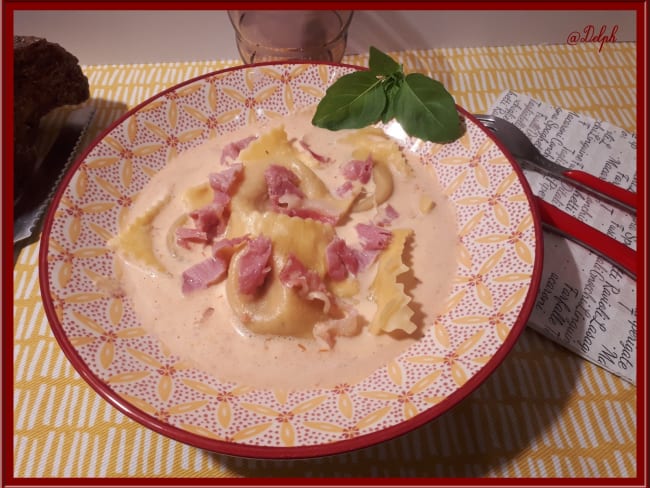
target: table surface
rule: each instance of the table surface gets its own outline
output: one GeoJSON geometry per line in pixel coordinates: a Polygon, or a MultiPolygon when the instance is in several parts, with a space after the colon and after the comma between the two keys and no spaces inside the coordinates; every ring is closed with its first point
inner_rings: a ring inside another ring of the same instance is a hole
{"type": "MultiPolygon", "coordinates": [[[[591,364],[527,328],[503,364],[476,390],[451,411],[432,422],[392,441],[346,454],[308,460],[276,461],[247,459],[224,456],[188,446],[148,430],[117,411],[92,390],[70,365],[50,330],[42,305],[38,281],[38,242],[23,249],[14,268],[14,477],[27,477],[341,477],[637,477],[637,388],[591,364]]],[[[460,105],[473,112],[486,112],[501,91],[509,88],[555,105],[612,123],[633,133],[636,129],[636,45],[632,43],[606,44],[600,52],[598,44],[524,46],[493,48],[437,49],[391,53],[410,71],[422,71],[444,83],[460,105]]],[[[237,60],[224,61],[135,65],[82,66],[90,82],[91,101],[98,110],[85,141],[86,145],[127,110],[168,87],[202,74],[241,63],[237,60]]],[[[51,129],[60,124],[61,114],[53,113],[42,122],[51,129]]],[[[368,56],[348,56],[343,61],[366,66],[368,56]]]]}

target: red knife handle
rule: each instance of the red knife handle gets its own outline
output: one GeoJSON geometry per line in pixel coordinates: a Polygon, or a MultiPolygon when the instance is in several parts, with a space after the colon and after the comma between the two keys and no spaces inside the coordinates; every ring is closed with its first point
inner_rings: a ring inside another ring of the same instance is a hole
{"type": "Polygon", "coordinates": [[[637,208],[637,197],[636,193],[629,191],[614,184],[603,180],[593,175],[583,171],[577,170],[568,170],[563,172],[564,176],[572,180],[582,184],[625,204],[633,208],[637,208]]]}
{"type": "Polygon", "coordinates": [[[583,243],[608,257],[613,261],[618,263],[636,277],[637,273],[637,256],[636,251],[604,233],[603,233],[557,208],[539,197],[535,197],[542,221],[583,243]]]}

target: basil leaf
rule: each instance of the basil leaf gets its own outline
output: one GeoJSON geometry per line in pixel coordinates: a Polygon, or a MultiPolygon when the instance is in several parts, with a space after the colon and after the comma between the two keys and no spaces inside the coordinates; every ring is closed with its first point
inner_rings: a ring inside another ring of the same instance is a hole
{"type": "Polygon", "coordinates": [[[412,73],[407,75],[394,97],[389,103],[394,104],[393,111],[395,117],[407,134],[429,141],[440,143],[453,141],[461,136],[462,130],[458,113],[453,98],[440,82],[419,73],[412,73]]]}
{"type": "Polygon", "coordinates": [[[379,120],[386,104],[386,97],[380,81],[374,73],[367,71],[357,71],[341,77],[327,89],[325,95],[319,104],[312,120],[312,125],[332,130],[336,130],[348,128],[362,128],[375,123],[379,120]]]}
{"type": "Polygon", "coordinates": [[[401,65],[399,64],[389,56],[371,45],[369,52],[369,70],[376,74],[384,76],[389,76],[402,71],[401,65]]]}
{"type": "Polygon", "coordinates": [[[313,125],[331,130],[362,128],[381,121],[385,123],[394,118],[400,123],[407,134],[421,139],[440,143],[453,141],[462,135],[462,128],[454,100],[441,83],[419,73],[405,75],[402,66],[389,56],[374,47],[370,47],[369,70],[356,72],[343,76],[328,88],[325,95],[318,105],[312,121],[313,125]]]}
{"type": "Polygon", "coordinates": [[[386,123],[395,117],[394,108],[395,106],[393,102],[397,93],[400,89],[404,79],[404,74],[400,71],[385,79],[383,82],[384,91],[386,95],[386,105],[382,114],[381,119],[382,123],[386,123]]]}

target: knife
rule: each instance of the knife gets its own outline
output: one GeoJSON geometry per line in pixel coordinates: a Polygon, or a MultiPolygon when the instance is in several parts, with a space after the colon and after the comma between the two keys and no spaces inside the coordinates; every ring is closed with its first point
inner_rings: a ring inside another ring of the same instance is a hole
{"type": "Polygon", "coordinates": [[[545,228],[580,245],[593,252],[620,269],[633,279],[637,277],[637,254],[635,250],[552,205],[538,196],[534,196],[534,201],[539,211],[542,224],[545,228]]]}
{"type": "Polygon", "coordinates": [[[39,234],[43,217],[58,187],[75,158],[80,148],[80,143],[93,117],[95,111],[94,107],[84,106],[71,112],[68,116],[54,143],[44,158],[36,164],[29,177],[24,180],[28,182],[14,197],[14,264],[21,248],[32,242],[39,234]]]}

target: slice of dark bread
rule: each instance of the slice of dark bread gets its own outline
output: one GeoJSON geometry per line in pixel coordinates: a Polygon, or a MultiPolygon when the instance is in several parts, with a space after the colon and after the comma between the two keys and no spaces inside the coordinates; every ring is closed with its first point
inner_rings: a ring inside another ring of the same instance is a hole
{"type": "Polygon", "coordinates": [[[66,105],[80,104],[89,98],[89,83],[78,63],[78,59],[58,44],[49,42],[46,39],[32,36],[14,36],[14,191],[29,175],[36,162],[35,142],[37,137],[41,118],[54,109],[66,105]]]}

